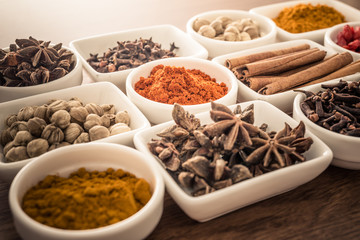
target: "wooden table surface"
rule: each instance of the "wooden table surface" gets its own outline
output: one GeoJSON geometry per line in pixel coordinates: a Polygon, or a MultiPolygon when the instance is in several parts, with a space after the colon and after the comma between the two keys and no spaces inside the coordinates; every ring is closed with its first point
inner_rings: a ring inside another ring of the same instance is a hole
{"type": "MultiPolygon", "coordinates": [[[[299,239],[360,239],[360,171],[349,170],[331,166],[326,171],[313,180],[293,190],[246,207],[204,223],[198,223],[187,216],[166,193],[163,215],[158,225],[147,239],[299,239]]],[[[255,7],[282,1],[280,0],[255,0],[251,1],[239,0],[202,0],[198,1],[184,0],[155,0],[151,1],[145,0],[118,1],[112,0],[79,0],[75,1],[69,0],[58,1],[36,0],[31,1],[21,0],[0,0],[0,7],[3,11],[0,15],[0,46],[6,47],[17,38],[35,37],[39,39],[50,40],[55,43],[61,42],[67,45],[71,40],[92,35],[140,27],[162,24],[172,24],[185,31],[186,21],[195,14],[206,11],[220,9],[233,9],[248,10],[255,7]]],[[[0,240],[10,240],[21,239],[15,229],[8,203],[8,192],[10,185],[0,181],[0,240]]],[[[342,0],[348,4],[360,10],[360,0],[342,0]]],[[[85,84],[92,81],[85,72],[84,77],[85,84]]]]}

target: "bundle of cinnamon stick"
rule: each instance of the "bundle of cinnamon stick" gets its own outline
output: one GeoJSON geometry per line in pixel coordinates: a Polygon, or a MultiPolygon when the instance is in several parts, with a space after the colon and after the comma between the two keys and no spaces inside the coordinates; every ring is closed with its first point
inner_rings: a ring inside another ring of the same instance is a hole
{"type": "Polygon", "coordinates": [[[265,95],[268,95],[285,91],[296,88],[350,75],[360,71],[360,61],[353,62],[352,54],[346,53],[336,54],[326,58],[326,51],[315,48],[310,48],[310,44],[303,44],[292,47],[286,48],[252,54],[226,60],[226,67],[230,69],[240,81],[255,91],[265,95]]]}

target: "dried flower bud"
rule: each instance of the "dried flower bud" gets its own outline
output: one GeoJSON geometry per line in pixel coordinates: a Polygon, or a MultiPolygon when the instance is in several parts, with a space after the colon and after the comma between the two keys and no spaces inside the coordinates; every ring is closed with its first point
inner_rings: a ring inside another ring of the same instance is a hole
{"type": "Polygon", "coordinates": [[[90,142],[91,141],[93,141],[108,137],[109,135],[110,137],[110,133],[109,131],[106,127],[102,126],[93,126],[89,131],[90,142]]]}
{"type": "Polygon", "coordinates": [[[89,114],[86,118],[86,120],[84,124],[84,128],[87,132],[88,131],[93,127],[98,125],[102,125],[102,121],[100,116],[96,114],[89,114]]]}
{"type": "Polygon", "coordinates": [[[124,111],[119,111],[115,116],[115,123],[124,123],[128,125],[130,125],[130,117],[127,111],[126,110],[124,111]]]}
{"type": "Polygon", "coordinates": [[[73,143],[80,135],[84,130],[79,124],[75,123],[72,123],[65,129],[64,133],[65,137],[65,141],[71,143],[73,143]]]}
{"type": "Polygon", "coordinates": [[[9,129],[11,137],[14,138],[15,138],[17,132],[20,131],[28,131],[27,123],[24,121],[17,121],[15,122],[11,125],[9,129]]]}
{"type": "Polygon", "coordinates": [[[45,120],[46,122],[48,119],[46,117],[47,108],[49,108],[45,105],[41,105],[43,106],[38,106],[34,112],[34,117],[37,117],[45,120]]]}
{"type": "Polygon", "coordinates": [[[13,139],[10,133],[10,130],[8,129],[6,129],[2,131],[0,137],[0,143],[3,147],[4,146],[8,143],[12,141],[13,139]]]}
{"type": "Polygon", "coordinates": [[[89,134],[85,132],[81,133],[79,137],[74,141],[74,144],[83,143],[91,142],[90,141],[89,134]]]}
{"type": "Polygon", "coordinates": [[[64,141],[64,142],[59,143],[55,143],[51,145],[48,149],[48,151],[49,151],[62,147],[72,145],[69,143],[64,141]]]}
{"type": "Polygon", "coordinates": [[[86,110],[90,113],[88,114],[96,114],[100,116],[102,116],[104,113],[104,109],[103,111],[102,107],[97,104],[93,103],[89,103],[85,105],[86,110]]]}
{"type": "Polygon", "coordinates": [[[218,20],[222,22],[222,24],[223,28],[227,28],[225,27],[233,21],[231,18],[224,16],[220,16],[215,19],[218,20]]]}
{"type": "Polygon", "coordinates": [[[248,26],[257,25],[251,18],[243,18],[245,19],[241,19],[240,24],[244,26],[244,27],[248,26]]]}
{"type": "Polygon", "coordinates": [[[45,141],[47,140],[40,138],[38,138],[31,141],[27,144],[27,153],[31,158],[39,156],[47,151],[49,147],[48,141],[45,141]]]}
{"type": "Polygon", "coordinates": [[[71,121],[79,124],[83,124],[86,120],[86,118],[89,114],[85,107],[81,106],[77,107],[75,107],[71,108],[69,114],[70,112],[71,120],[71,121]]]}
{"type": "Polygon", "coordinates": [[[224,34],[220,34],[214,38],[212,39],[217,40],[225,40],[224,34]]]}
{"type": "Polygon", "coordinates": [[[226,32],[225,31],[224,36],[225,41],[237,41],[238,37],[239,34],[238,34],[231,32],[226,32]]]}
{"type": "Polygon", "coordinates": [[[100,105],[104,112],[104,114],[114,114],[116,113],[115,106],[112,104],[104,104],[100,105]]]}
{"type": "Polygon", "coordinates": [[[225,34],[231,32],[229,33],[239,34],[240,33],[237,27],[233,26],[230,26],[226,27],[226,28],[224,32],[224,36],[225,34]]]}
{"type": "Polygon", "coordinates": [[[16,114],[12,114],[6,118],[5,122],[6,126],[10,127],[12,124],[13,123],[19,120],[17,120],[17,116],[16,114]]]}
{"type": "Polygon", "coordinates": [[[42,119],[38,117],[34,117],[30,119],[29,120],[27,123],[28,130],[32,135],[36,137],[40,137],[43,130],[46,127],[47,123],[42,119]]]}
{"type": "Polygon", "coordinates": [[[27,131],[18,131],[13,141],[16,146],[26,146],[33,138],[33,136],[27,131]]]}
{"type": "Polygon", "coordinates": [[[210,38],[214,38],[216,36],[216,32],[214,28],[213,28],[209,25],[205,25],[201,26],[198,32],[200,34],[203,36],[210,38]]]}
{"type": "Polygon", "coordinates": [[[69,113],[65,110],[59,110],[52,114],[50,121],[60,128],[63,129],[70,125],[70,121],[71,117],[69,113]]]}
{"type": "Polygon", "coordinates": [[[13,162],[20,161],[26,159],[30,158],[29,157],[26,150],[28,149],[24,146],[17,146],[19,147],[14,147],[9,150],[6,154],[5,157],[7,162],[13,162]]]}
{"type": "Polygon", "coordinates": [[[32,106],[26,106],[22,108],[21,108],[18,113],[17,116],[18,121],[27,121],[34,116],[34,110],[32,106]]]}
{"type": "Polygon", "coordinates": [[[242,32],[244,27],[246,27],[242,25],[238,19],[237,21],[235,21],[227,25],[227,27],[231,27],[229,26],[234,27],[235,27],[240,31],[238,32],[242,32]]]}
{"type": "Polygon", "coordinates": [[[222,21],[218,20],[215,20],[211,22],[210,26],[216,31],[216,35],[220,34],[224,32],[224,29],[222,25],[222,21]]]}
{"type": "Polygon", "coordinates": [[[3,150],[3,154],[6,155],[9,150],[14,147],[15,147],[15,145],[13,141],[10,141],[12,142],[8,142],[4,147],[3,150]]]}
{"type": "Polygon", "coordinates": [[[211,22],[205,19],[199,18],[198,18],[194,21],[193,26],[194,31],[198,32],[201,26],[205,25],[209,25],[210,23],[211,22]]]}
{"type": "Polygon", "coordinates": [[[61,129],[52,124],[48,124],[44,129],[41,135],[41,137],[47,140],[49,144],[59,143],[63,141],[64,137],[64,134],[61,129]]]}
{"type": "Polygon", "coordinates": [[[56,112],[60,110],[64,110],[69,111],[70,109],[70,107],[67,101],[61,100],[54,100],[54,101],[50,103],[47,109],[46,116],[48,119],[56,112]]]}
{"type": "Polygon", "coordinates": [[[110,132],[110,136],[111,136],[125,132],[131,131],[131,129],[127,124],[123,123],[117,123],[113,125],[109,128],[110,132]]]}

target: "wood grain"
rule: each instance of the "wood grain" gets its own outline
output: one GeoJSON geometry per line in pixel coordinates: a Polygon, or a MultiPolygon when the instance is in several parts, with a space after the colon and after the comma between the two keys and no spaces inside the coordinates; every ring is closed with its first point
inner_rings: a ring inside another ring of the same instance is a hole
{"type": "MultiPolygon", "coordinates": [[[[148,238],[156,240],[163,239],[167,240],[204,239],[302,239],[360,239],[360,171],[354,171],[330,166],[326,171],[313,180],[297,188],[285,193],[243,208],[223,216],[204,223],[196,222],[188,217],[166,193],[163,215],[158,225],[148,238]]],[[[30,35],[36,36],[40,39],[51,39],[54,43],[63,42],[66,46],[72,39],[103,33],[158,24],[172,24],[185,31],[186,21],[192,16],[201,12],[219,9],[239,9],[244,10],[281,1],[282,0],[261,0],[247,1],[223,0],[202,0],[198,1],[186,0],[176,0],[172,1],[154,0],[113,1],[109,0],[99,1],[94,0],[80,1],[65,0],[58,4],[56,12],[46,11],[53,7],[53,3],[46,0],[38,0],[34,1],[18,0],[8,1],[0,0],[0,8],[8,10],[0,14],[0,46],[6,46],[15,39],[30,35]],[[67,18],[59,18],[61,12],[67,14],[67,18]],[[43,27],[33,28],[39,24],[43,27]]],[[[15,230],[8,202],[8,192],[10,185],[0,181],[0,240],[16,240],[21,239],[15,230]]],[[[360,10],[360,0],[342,0],[348,4],[360,10]]],[[[89,77],[85,73],[84,80],[89,77]]]]}

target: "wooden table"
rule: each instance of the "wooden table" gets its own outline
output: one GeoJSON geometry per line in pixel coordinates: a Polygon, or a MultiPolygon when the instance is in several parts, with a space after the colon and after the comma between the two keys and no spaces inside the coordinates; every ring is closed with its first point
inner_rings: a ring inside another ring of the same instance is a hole
{"type": "MultiPolygon", "coordinates": [[[[315,179],[291,191],[257,203],[204,223],[199,223],[189,218],[177,205],[167,193],[165,197],[164,212],[159,224],[147,239],[164,239],[360,239],[360,171],[348,170],[331,166],[315,179]]],[[[252,1],[218,0],[199,1],[183,0],[166,1],[162,0],[149,1],[145,0],[118,1],[106,0],[100,1],[94,0],[78,1],[66,0],[56,3],[52,1],[42,0],[27,1],[23,0],[16,0],[10,1],[0,0],[0,8],[4,10],[0,16],[0,46],[6,46],[17,38],[32,36],[46,40],[50,39],[55,43],[61,42],[67,45],[71,40],[92,35],[133,28],[161,24],[172,24],[185,31],[186,21],[195,14],[206,11],[220,9],[235,9],[248,10],[254,7],[282,1],[280,0],[256,0],[252,1]]],[[[0,240],[11,240],[20,239],[14,227],[8,203],[8,192],[10,185],[0,181],[0,240]]],[[[342,0],[348,4],[360,10],[360,0],[342,0]]],[[[85,72],[84,84],[92,81],[85,72]]]]}

